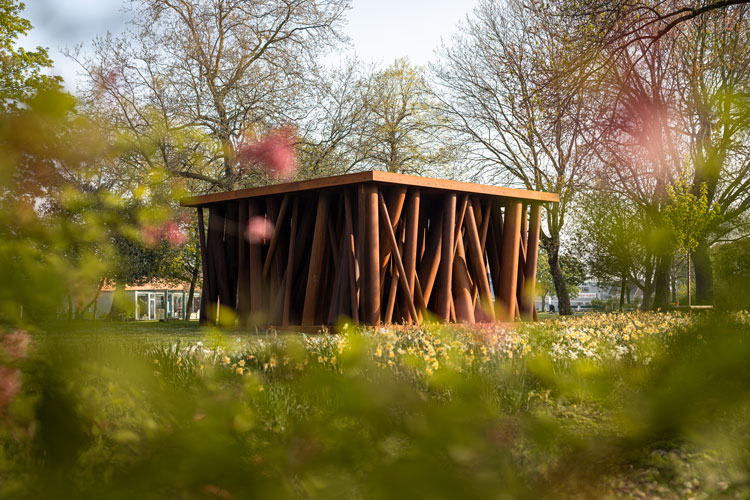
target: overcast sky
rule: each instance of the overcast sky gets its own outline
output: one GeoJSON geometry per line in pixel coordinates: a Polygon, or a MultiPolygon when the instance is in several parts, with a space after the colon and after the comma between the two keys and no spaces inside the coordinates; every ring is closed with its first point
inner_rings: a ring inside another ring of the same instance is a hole
{"type": "MultiPolygon", "coordinates": [[[[455,30],[456,23],[472,10],[477,0],[354,0],[345,31],[351,39],[354,51],[361,60],[388,64],[398,57],[408,56],[413,63],[424,65],[432,58],[433,50],[439,45],[441,37],[447,40],[455,30]]],[[[62,54],[61,50],[82,44],[85,50],[93,38],[108,31],[115,33],[123,31],[128,19],[126,14],[122,12],[123,0],[26,0],[25,16],[31,21],[34,27],[29,37],[21,41],[22,46],[32,48],[39,45],[48,47],[55,62],[55,73],[60,74],[65,78],[67,86],[73,91],[77,70],[76,65],[62,54]]]]}

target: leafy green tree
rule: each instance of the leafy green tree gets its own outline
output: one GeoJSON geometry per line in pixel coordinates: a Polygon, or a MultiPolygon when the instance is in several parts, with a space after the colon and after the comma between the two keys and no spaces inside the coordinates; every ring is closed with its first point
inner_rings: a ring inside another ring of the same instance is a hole
{"type": "Polygon", "coordinates": [[[716,306],[723,309],[750,310],[750,288],[748,284],[750,280],[750,239],[746,238],[735,241],[718,244],[712,248],[711,256],[716,273],[716,306]]]}
{"type": "Polygon", "coordinates": [[[444,134],[446,119],[437,109],[432,92],[422,68],[411,64],[407,58],[397,59],[391,66],[370,75],[362,95],[367,110],[363,127],[365,138],[363,143],[365,162],[375,168],[392,172],[418,174],[436,170],[449,164],[454,158],[455,149],[449,137],[444,134]]]}
{"type": "Polygon", "coordinates": [[[233,188],[264,181],[262,176],[240,172],[237,155],[243,142],[260,136],[269,128],[304,118],[306,110],[299,107],[299,99],[317,57],[338,44],[341,39],[339,28],[349,0],[272,0],[257,2],[244,2],[225,0],[137,0],[128,3],[132,27],[119,38],[108,36],[94,40],[94,56],[89,59],[76,56],[88,76],[86,99],[88,106],[108,121],[115,133],[122,133],[134,149],[126,159],[134,168],[145,171],[159,168],[171,176],[193,181],[194,192],[233,188]]]}
{"type": "Polygon", "coordinates": [[[67,94],[43,91],[28,100],[24,108],[0,114],[0,260],[5,282],[0,295],[0,323],[22,323],[52,314],[62,306],[65,296],[69,298],[69,314],[89,302],[112,264],[116,254],[111,243],[112,234],[137,233],[137,229],[121,217],[119,207],[122,200],[115,192],[95,189],[83,180],[97,177],[102,163],[109,163],[115,154],[93,124],[75,111],[75,101],[67,94]]]}
{"type": "MultiPolygon", "coordinates": [[[[569,254],[564,254],[560,256],[560,262],[566,286],[572,298],[577,297],[580,291],[579,286],[585,281],[587,276],[585,264],[581,260],[574,256],[569,254]]],[[[542,297],[542,302],[543,306],[547,296],[552,296],[556,294],[556,289],[554,281],[549,269],[549,263],[546,254],[546,250],[541,248],[537,269],[536,288],[536,293],[542,297]]]]}
{"type": "Polygon", "coordinates": [[[571,314],[570,299],[560,261],[563,254],[562,240],[567,220],[583,177],[589,151],[583,139],[583,111],[588,103],[577,80],[583,79],[587,72],[573,64],[577,55],[567,39],[555,35],[548,30],[555,12],[519,1],[481,0],[448,45],[441,47],[439,60],[432,68],[439,86],[439,97],[443,111],[452,118],[449,129],[466,143],[468,161],[481,171],[482,176],[503,184],[511,184],[528,189],[559,193],[560,203],[546,207],[544,224],[540,234],[540,245],[545,249],[559,302],[560,314],[571,314]]]}
{"type": "Polygon", "coordinates": [[[750,89],[750,45],[747,41],[750,30],[750,5],[739,5],[732,8],[707,12],[680,29],[679,48],[680,62],[676,79],[681,97],[682,130],[689,146],[692,175],[691,192],[696,197],[706,196],[709,205],[718,207],[723,217],[703,232],[696,245],[689,253],[695,275],[696,298],[699,303],[712,304],[714,283],[709,249],[712,244],[723,239],[742,224],[742,220],[750,208],[750,164],[747,147],[750,130],[750,115],[745,97],[750,89]]]}
{"type": "Polygon", "coordinates": [[[451,177],[459,145],[446,131],[446,117],[437,107],[433,91],[422,68],[412,64],[406,59],[399,59],[384,69],[365,65],[355,60],[348,61],[340,67],[313,73],[308,80],[303,99],[307,107],[307,118],[299,122],[299,144],[300,170],[297,177],[311,178],[363,169],[376,169],[394,172],[451,177]]]}
{"type": "Polygon", "coordinates": [[[721,219],[721,213],[719,205],[709,205],[707,193],[707,188],[705,184],[700,187],[698,196],[693,192],[692,182],[683,175],[671,186],[667,186],[667,192],[671,203],[664,208],[665,218],[670,226],[676,247],[685,252],[692,252],[710,229],[721,219]]]}
{"type": "Polygon", "coordinates": [[[546,306],[546,300],[548,296],[552,296],[555,292],[554,285],[549,269],[549,264],[547,259],[541,258],[538,261],[536,279],[536,286],[535,291],[537,295],[541,297],[542,301],[542,311],[544,311],[546,306]]]}
{"type": "Polygon", "coordinates": [[[714,227],[721,218],[721,208],[716,204],[710,205],[708,199],[708,188],[704,183],[700,186],[698,196],[693,191],[693,184],[684,173],[673,185],[666,187],[670,202],[664,209],[665,218],[670,227],[676,249],[686,254],[688,258],[687,273],[688,277],[687,291],[688,305],[691,305],[690,254],[695,251],[701,241],[705,241],[706,236],[712,227],[714,227]]]}
{"type": "Polygon", "coordinates": [[[644,310],[650,309],[650,298],[653,292],[653,274],[655,262],[654,257],[648,250],[649,221],[641,208],[623,196],[613,192],[605,186],[600,186],[594,189],[584,192],[576,214],[575,243],[583,255],[590,275],[600,283],[609,284],[620,287],[620,310],[624,305],[627,290],[631,284],[637,286],[646,298],[641,305],[644,310]]]}
{"type": "Polygon", "coordinates": [[[27,34],[32,27],[31,23],[21,15],[26,5],[17,0],[0,0],[0,69],[0,112],[16,109],[20,103],[26,102],[39,91],[48,90],[59,87],[61,81],[59,77],[44,75],[41,71],[52,66],[52,61],[46,48],[39,47],[31,51],[18,47],[17,42],[19,37],[27,34]]]}
{"type": "Polygon", "coordinates": [[[685,168],[690,171],[693,194],[698,197],[705,184],[709,204],[719,203],[724,220],[705,235],[691,252],[696,278],[696,292],[700,302],[711,303],[713,284],[709,247],[736,227],[750,207],[750,165],[747,148],[750,125],[746,96],[750,87],[750,45],[747,40],[750,29],[750,8],[745,1],[720,2],[708,1],[680,3],[667,0],[650,0],[642,2],[604,2],[561,1],[554,5],[553,30],[559,38],[572,41],[576,54],[567,73],[575,74],[577,69],[597,60],[596,69],[584,87],[589,102],[588,143],[597,156],[593,168],[602,172],[596,177],[616,179],[614,192],[625,193],[649,215],[651,236],[650,251],[656,255],[654,307],[666,307],[674,250],[662,209],[669,204],[667,189],[685,168]]]}

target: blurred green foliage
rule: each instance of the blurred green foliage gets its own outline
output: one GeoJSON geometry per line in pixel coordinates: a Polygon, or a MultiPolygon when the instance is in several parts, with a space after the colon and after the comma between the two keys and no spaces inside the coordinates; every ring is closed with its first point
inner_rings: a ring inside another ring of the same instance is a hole
{"type": "Polygon", "coordinates": [[[98,141],[96,131],[83,117],[76,115],[73,99],[61,92],[41,92],[30,99],[24,109],[0,115],[0,245],[0,266],[4,274],[3,285],[0,289],[0,323],[17,324],[54,313],[68,294],[83,295],[84,289],[92,291],[106,270],[106,263],[113,253],[107,239],[107,232],[122,228],[123,223],[117,213],[117,201],[80,189],[68,177],[71,172],[84,177],[92,173],[97,161],[106,161],[107,150],[98,141]]]}
{"type": "Polygon", "coordinates": [[[43,70],[52,66],[52,61],[49,56],[46,48],[38,47],[33,51],[29,51],[17,46],[18,38],[27,34],[32,27],[30,22],[21,15],[25,5],[17,0],[0,0],[0,69],[0,112],[5,112],[16,109],[21,106],[39,91],[47,91],[60,88],[61,78],[43,74],[43,70]]]}
{"type": "MultiPolygon", "coordinates": [[[[505,342],[502,331],[431,327],[422,331],[404,329],[355,331],[348,327],[341,335],[236,337],[209,331],[202,342],[165,342],[127,339],[124,335],[36,334],[31,355],[23,361],[24,390],[3,413],[0,470],[3,498],[567,498],[638,497],[639,492],[665,490],[677,498],[697,494],[717,499],[748,495],[750,372],[748,367],[750,316],[713,314],[676,322],[632,342],[632,355],[618,357],[558,355],[550,339],[585,334],[585,324],[571,320],[523,328],[529,343],[523,354],[505,342]]],[[[620,338],[645,318],[638,316],[601,316],[600,330],[618,329],[620,338]]]]}
{"type": "MultiPolygon", "coordinates": [[[[2,83],[6,108],[0,115],[0,410],[0,498],[181,498],[580,498],[664,496],[745,497],[749,496],[750,422],[750,315],[603,315],[521,326],[511,332],[498,325],[355,329],[342,324],[338,335],[268,334],[242,338],[230,330],[205,330],[199,335],[186,323],[170,326],[166,342],[143,337],[133,325],[54,321],[65,297],[84,305],[104,279],[137,281],[197,268],[195,256],[179,257],[152,241],[163,237],[159,224],[172,216],[173,186],[159,169],[129,177],[122,144],[77,109],[75,99],[50,85],[33,85],[48,62],[45,52],[13,52],[14,38],[29,28],[16,2],[0,2],[0,25],[7,29],[1,50],[6,79],[16,75],[18,81],[2,83]]],[[[571,284],[583,281],[583,269],[572,257],[568,267],[571,284]]]]}
{"type": "Polygon", "coordinates": [[[719,308],[732,310],[741,309],[750,309],[750,239],[742,239],[737,241],[719,244],[712,249],[711,257],[714,264],[715,274],[715,284],[716,304],[719,308]]]}
{"type": "MultiPolygon", "coordinates": [[[[580,292],[579,286],[583,284],[587,277],[586,270],[586,265],[577,256],[570,254],[564,254],[560,256],[560,264],[567,289],[571,298],[576,298],[580,292]]],[[[536,278],[537,282],[537,295],[545,296],[556,296],[555,287],[548,260],[547,253],[543,248],[540,248],[538,261],[536,278]]]]}

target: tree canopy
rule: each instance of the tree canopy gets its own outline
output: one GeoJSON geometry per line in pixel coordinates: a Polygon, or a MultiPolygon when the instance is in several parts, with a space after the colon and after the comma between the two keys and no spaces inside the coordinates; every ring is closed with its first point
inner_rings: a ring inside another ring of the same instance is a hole
{"type": "Polygon", "coordinates": [[[32,27],[30,21],[21,16],[26,5],[17,0],[0,0],[0,68],[0,112],[5,112],[18,107],[20,103],[26,102],[39,92],[59,87],[61,78],[47,75],[43,71],[52,67],[52,61],[46,48],[37,47],[33,50],[27,50],[18,46],[18,38],[27,34],[32,27]]]}

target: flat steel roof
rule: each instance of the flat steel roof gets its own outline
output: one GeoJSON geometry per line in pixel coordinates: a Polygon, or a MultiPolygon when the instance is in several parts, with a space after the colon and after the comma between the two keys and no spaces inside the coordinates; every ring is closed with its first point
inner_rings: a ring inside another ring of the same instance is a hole
{"type": "Polygon", "coordinates": [[[361,172],[293,182],[215,193],[185,198],[179,201],[182,206],[194,207],[234,200],[305,191],[309,191],[335,187],[371,182],[382,184],[401,185],[441,191],[452,191],[486,196],[508,198],[542,202],[559,202],[559,195],[554,193],[480,184],[379,171],[367,171],[361,172]]]}

